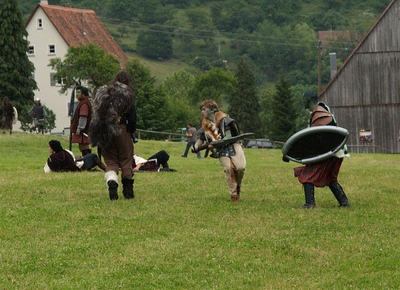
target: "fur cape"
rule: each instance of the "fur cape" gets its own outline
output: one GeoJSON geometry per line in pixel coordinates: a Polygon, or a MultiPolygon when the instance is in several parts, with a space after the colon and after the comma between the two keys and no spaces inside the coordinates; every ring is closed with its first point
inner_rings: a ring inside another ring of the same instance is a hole
{"type": "Polygon", "coordinates": [[[217,111],[216,113],[215,111],[214,117],[215,123],[206,118],[202,118],[202,127],[207,138],[211,140],[211,142],[221,140],[221,136],[218,133],[219,129],[219,125],[222,119],[229,116],[227,114],[221,111],[217,111]]]}
{"type": "Polygon", "coordinates": [[[134,98],[134,92],[126,85],[119,82],[115,82],[107,86],[100,87],[96,93],[93,103],[93,113],[89,131],[89,135],[93,146],[98,146],[101,148],[105,148],[112,144],[114,138],[122,133],[121,127],[119,126],[121,117],[133,106],[134,98]]]}

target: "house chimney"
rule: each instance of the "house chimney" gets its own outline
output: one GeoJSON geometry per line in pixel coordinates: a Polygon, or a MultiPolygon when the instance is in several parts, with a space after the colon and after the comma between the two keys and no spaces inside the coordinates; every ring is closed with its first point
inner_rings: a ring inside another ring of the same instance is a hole
{"type": "Polygon", "coordinates": [[[329,53],[330,61],[330,65],[331,79],[334,76],[337,71],[337,64],[336,57],[336,53],[329,53]]]}
{"type": "Polygon", "coordinates": [[[48,0],[41,0],[40,3],[46,5],[48,5],[48,0]]]}
{"type": "Polygon", "coordinates": [[[68,3],[64,5],[66,6],[64,7],[68,8],[72,8],[72,4],[70,3],[68,3]]]}

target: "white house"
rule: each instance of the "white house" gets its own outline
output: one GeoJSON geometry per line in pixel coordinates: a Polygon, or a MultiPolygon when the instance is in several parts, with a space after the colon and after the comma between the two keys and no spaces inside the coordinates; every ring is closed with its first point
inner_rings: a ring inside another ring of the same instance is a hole
{"type": "Polygon", "coordinates": [[[60,93],[60,84],[56,83],[52,77],[55,72],[48,66],[51,58],[62,58],[67,52],[69,47],[83,45],[92,42],[100,46],[108,53],[115,55],[121,61],[121,68],[127,63],[128,58],[101,22],[93,10],[75,9],[68,3],[65,7],[49,5],[47,0],[43,0],[37,5],[26,22],[25,27],[28,33],[29,48],[28,53],[29,58],[35,67],[34,78],[37,83],[39,89],[35,92],[35,98],[40,98],[42,104],[52,110],[56,115],[56,126],[53,132],[61,132],[70,126],[70,119],[68,112],[71,90],[67,91],[64,95],[60,93]]]}

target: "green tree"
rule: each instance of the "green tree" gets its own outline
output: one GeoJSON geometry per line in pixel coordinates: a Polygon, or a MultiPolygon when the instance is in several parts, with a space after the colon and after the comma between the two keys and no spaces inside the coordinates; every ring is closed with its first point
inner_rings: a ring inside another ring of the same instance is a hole
{"type": "Polygon", "coordinates": [[[291,91],[293,95],[293,103],[294,107],[297,111],[296,118],[297,116],[296,122],[296,126],[295,130],[296,132],[301,130],[307,127],[308,126],[309,112],[309,111],[305,109],[305,107],[303,99],[303,95],[306,90],[312,89],[316,91],[318,90],[317,85],[311,86],[307,86],[299,84],[296,85],[291,87],[291,91]]]}
{"type": "Polygon", "coordinates": [[[262,133],[261,137],[264,138],[269,138],[270,134],[270,128],[269,126],[271,122],[272,118],[272,110],[271,105],[272,101],[272,97],[275,92],[275,87],[271,85],[264,85],[259,88],[260,94],[259,100],[260,104],[260,109],[259,122],[260,132],[262,133]]]}
{"type": "Polygon", "coordinates": [[[293,83],[300,83],[307,84],[315,79],[311,78],[315,75],[317,62],[317,38],[315,32],[306,23],[302,23],[291,26],[280,27],[268,21],[264,21],[253,34],[253,40],[258,40],[248,50],[249,56],[259,69],[260,73],[267,75],[269,81],[274,81],[279,77],[278,72],[283,71],[288,72],[287,77],[293,83]]]}
{"type": "Polygon", "coordinates": [[[185,70],[181,70],[166,78],[160,86],[159,88],[163,91],[166,98],[168,112],[168,123],[170,126],[170,131],[174,133],[177,128],[185,127],[188,122],[198,123],[199,116],[199,112],[196,104],[191,103],[188,96],[191,89],[194,84],[194,76],[185,70]]]}
{"type": "Polygon", "coordinates": [[[105,15],[111,19],[115,19],[131,21],[133,19],[138,16],[138,11],[135,6],[130,0],[121,0],[117,1],[109,1],[107,2],[105,15]]]}
{"type": "Polygon", "coordinates": [[[169,31],[165,30],[162,26],[156,25],[152,25],[149,30],[141,30],[137,38],[136,44],[138,53],[145,57],[153,59],[168,59],[173,55],[172,39],[169,31]]]}
{"type": "Polygon", "coordinates": [[[296,0],[276,0],[274,1],[263,1],[262,9],[265,13],[266,19],[269,19],[276,24],[280,26],[287,23],[289,21],[295,23],[298,21],[297,16],[298,15],[302,5],[300,1],[296,0]]]}
{"type": "Polygon", "coordinates": [[[164,22],[162,21],[158,21],[157,16],[157,10],[160,5],[161,7],[161,5],[158,0],[140,0],[142,1],[137,1],[137,8],[139,11],[139,21],[145,23],[151,24],[158,23],[162,24],[164,22]]]}
{"type": "Polygon", "coordinates": [[[54,58],[50,60],[49,66],[56,71],[54,78],[59,81],[63,80],[63,84],[60,91],[62,93],[66,92],[68,88],[86,81],[92,90],[109,82],[114,78],[116,74],[120,69],[120,62],[114,55],[108,54],[99,46],[93,43],[89,43],[84,45],[76,47],[70,47],[63,60],[60,58],[54,58]]]}
{"type": "Polygon", "coordinates": [[[269,126],[270,138],[275,141],[286,141],[295,131],[296,126],[297,110],[293,104],[293,96],[290,87],[289,83],[283,74],[281,74],[279,82],[275,86],[276,91],[273,96],[271,102],[271,107],[272,111],[271,118],[269,126]]]}
{"type": "Polygon", "coordinates": [[[216,28],[221,30],[224,29],[223,18],[223,4],[220,2],[214,2],[216,3],[212,3],[210,7],[210,14],[212,21],[216,28]]]}
{"type": "Polygon", "coordinates": [[[195,104],[199,103],[203,100],[208,99],[213,99],[220,103],[223,95],[229,95],[232,91],[235,80],[232,74],[219,68],[212,68],[211,70],[205,73],[200,73],[196,75],[194,85],[190,91],[189,94],[191,101],[195,104]]]}
{"type": "Polygon", "coordinates": [[[330,9],[326,11],[320,11],[320,12],[313,15],[309,21],[310,23],[316,31],[321,30],[337,30],[341,28],[339,27],[347,27],[349,26],[349,22],[347,17],[339,10],[334,9],[330,9]]]}
{"type": "Polygon", "coordinates": [[[213,31],[215,28],[210,17],[197,9],[190,9],[186,11],[186,16],[191,27],[192,28],[190,33],[198,38],[203,40],[207,48],[208,47],[212,46],[214,41],[215,35],[213,31]]]}
{"type": "MultiPolygon", "coordinates": [[[[137,125],[138,129],[157,131],[166,131],[170,128],[166,121],[168,116],[168,112],[166,108],[166,104],[165,97],[161,91],[156,88],[155,83],[156,82],[155,77],[151,75],[149,68],[140,63],[139,59],[135,58],[136,59],[130,59],[127,64],[125,70],[131,74],[136,98],[135,104],[137,111],[138,118],[137,125]]],[[[143,134],[140,138],[150,138],[152,134],[143,134]]],[[[165,136],[154,135],[155,138],[165,138],[165,136]]]]}
{"type": "Polygon", "coordinates": [[[242,58],[236,70],[235,75],[236,80],[234,90],[229,102],[229,109],[228,111],[230,116],[238,121],[242,132],[249,132],[258,133],[259,123],[259,118],[258,118],[260,107],[259,101],[257,95],[257,91],[255,83],[255,78],[254,74],[249,67],[244,58],[242,58]]]}
{"type": "Polygon", "coordinates": [[[33,63],[29,61],[27,54],[28,48],[27,34],[22,19],[22,15],[15,0],[3,0],[0,6],[0,97],[8,96],[15,107],[19,110],[24,104],[28,104],[34,97],[34,91],[38,86],[32,76],[35,70],[33,63]]]}
{"type": "Polygon", "coordinates": [[[250,5],[243,1],[235,1],[234,3],[230,2],[226,2],[225,5],[224,30],[229,31],[235,31],[238,29],[242,29],[248,32],[248,33],[252,33],[256,28],[258,24],[262,22],[265,18],[263,11],[258,5],[250,5]]]}

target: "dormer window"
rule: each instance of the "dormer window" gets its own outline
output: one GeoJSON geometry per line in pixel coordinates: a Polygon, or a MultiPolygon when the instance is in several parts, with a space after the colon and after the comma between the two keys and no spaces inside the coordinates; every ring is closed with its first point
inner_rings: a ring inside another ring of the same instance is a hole
{"type": "Polygon", "coordinates": [[[55,45],[49,45],[49,54],[55,54],[56,52],[56,50],[55,45]]]}
{"type": "Polygon", "coordinates": [[[38,18],[37,21],[37,27],[38,29],[42,29],[43,27],[43,20],[40,18],[38,18]]]}

